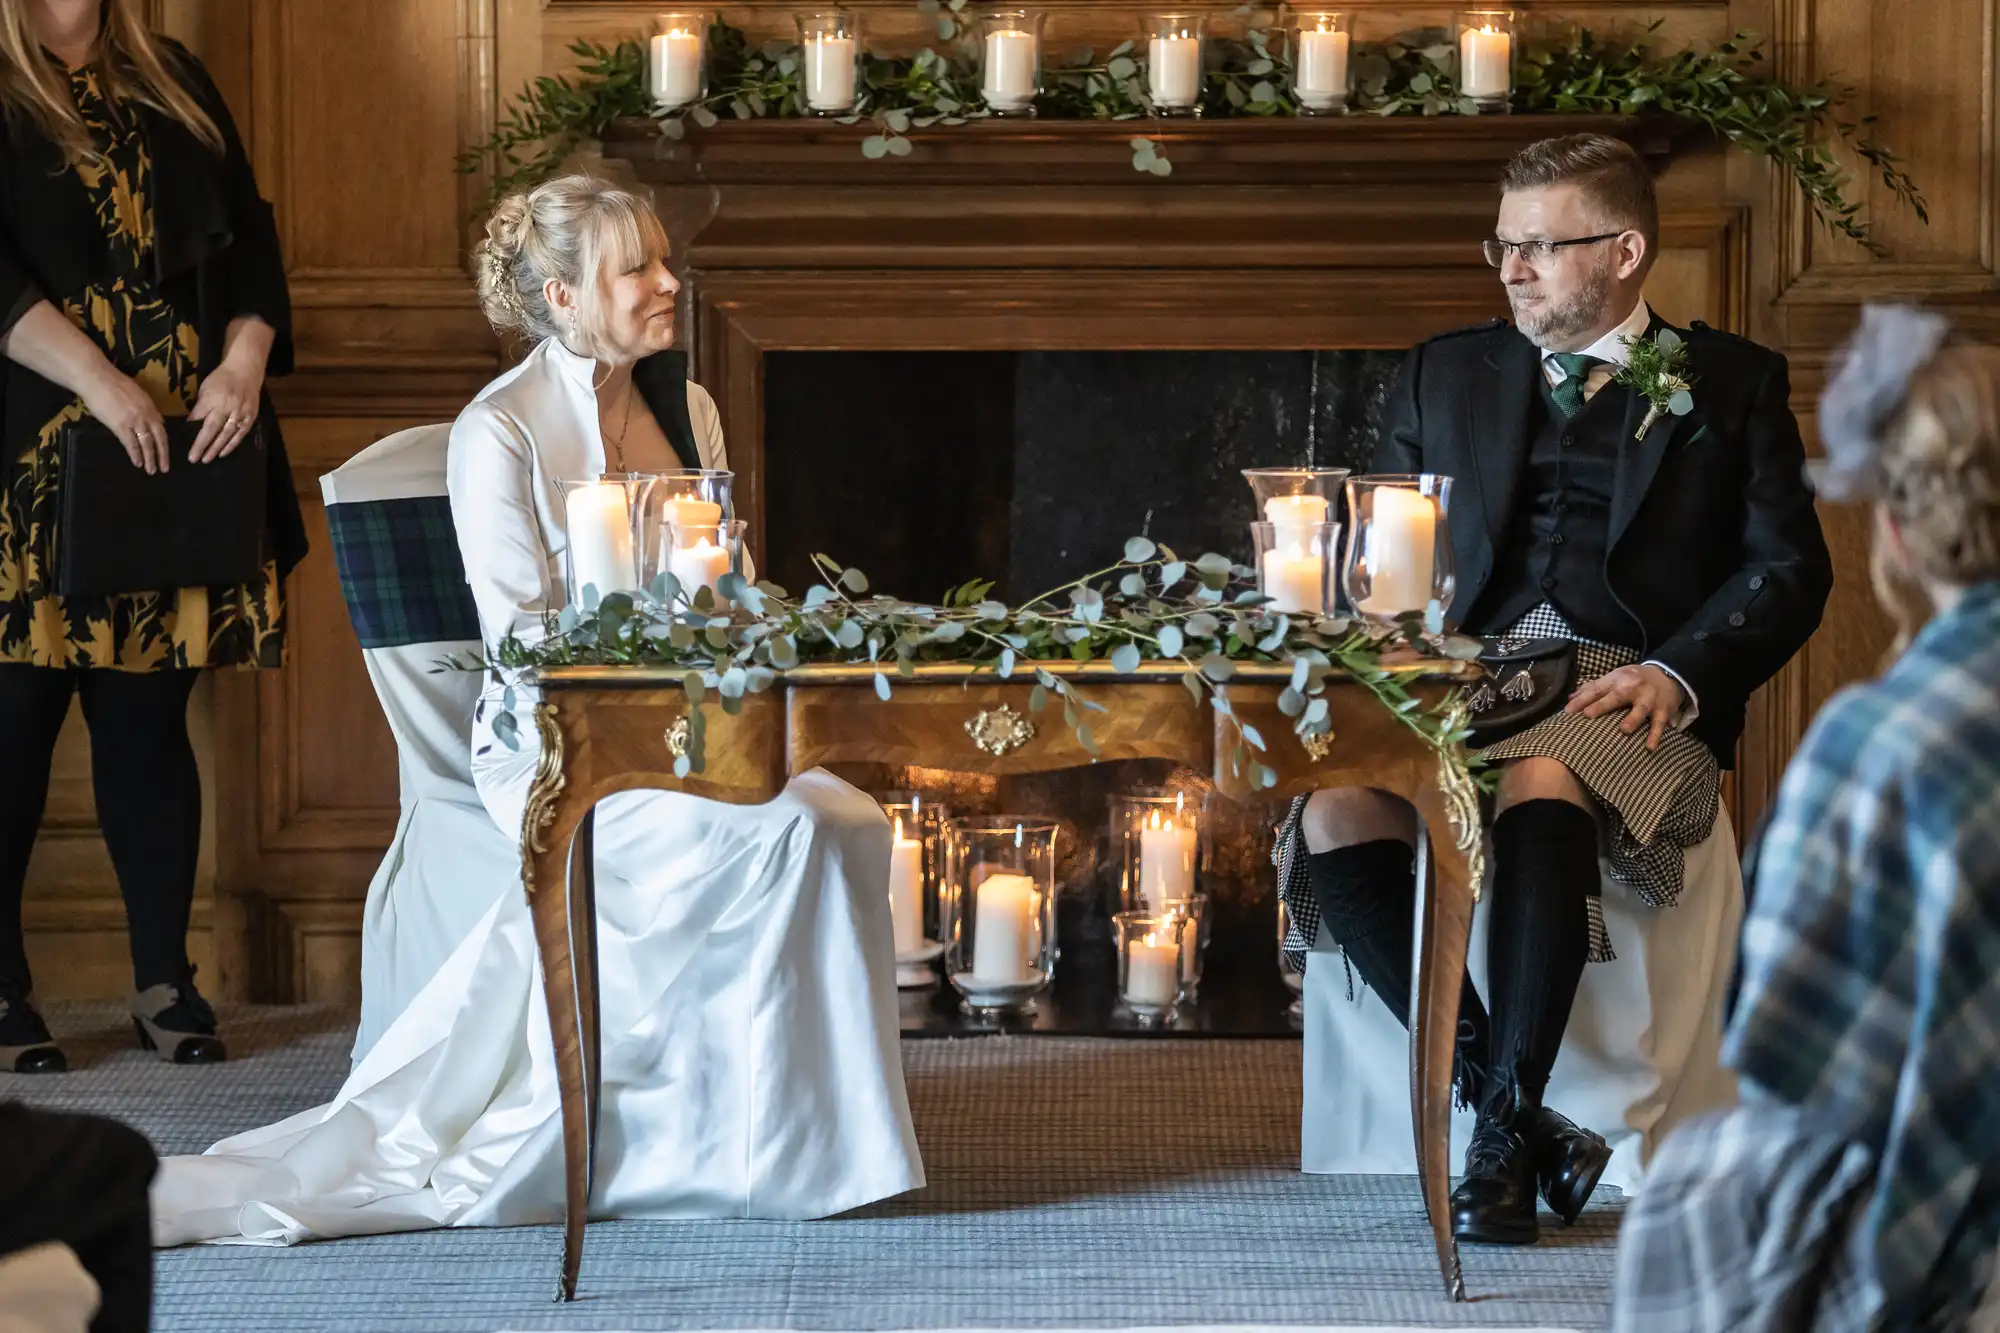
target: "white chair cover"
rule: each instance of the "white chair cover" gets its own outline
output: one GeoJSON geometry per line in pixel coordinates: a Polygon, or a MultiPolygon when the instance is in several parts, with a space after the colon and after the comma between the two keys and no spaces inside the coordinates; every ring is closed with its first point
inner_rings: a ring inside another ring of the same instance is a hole
{"type": "MultiPolygon", "coordinates": [[[[1602,903],[1616,959],[1586,967],[1545,1103],[1604,1136],[1614,1151],[1602,1183],[1633,1193],[1655,1148],[1678,1121],[1736,1102],[1735,1077],[1719,1064],[1722,1013],[1743,910],[1743,889],[1733,829],[1725,810],[1707,840],[1688,851],[1683,895],[1673,909],[1652,909],[1606,875],[1602,903]]],[[[1356,980],[1351,1001],[1343,960],[1324,936],[1308,963],[1305,988],[1302,1170],[1327,1174],[1408,1174],[1416,1171],[1411,1128],[1407,1034],[1373,992],[1356,980]]],[[[1475,911],[1469,958],[1474,983],[1485,994],[1485,907],[1475,911]]],[[[1462,1160],[1475,1118],[1463,1109],[1453,1114],[1453,1171],[1462,1160]]]]}
{"type": "Polygon", "coordinates": [[[410,428],[377,442],[320,480],[338,565],[369,675],[397,743],[401,792],[399,823],[366,898],[362,945],[362,1008],[353,1056],[359,1061],[503,892],[519,890],[519,851],[486,814],[469,768],[472,718],[484,676],[476,671],[437,670],[440,658],[480,653],[481,645],[451,526],[444,469],[451,427],[448,423],[410,428]]]}

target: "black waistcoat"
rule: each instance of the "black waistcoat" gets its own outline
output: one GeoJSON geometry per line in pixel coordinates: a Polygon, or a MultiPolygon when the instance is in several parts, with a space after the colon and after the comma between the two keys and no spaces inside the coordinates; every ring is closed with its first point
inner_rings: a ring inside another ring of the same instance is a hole
{"type": "Polygon", "coordinates": [[[1465,625],[1478,633],[1503,631],[1544,600],[1552,603],[1579,634],[1593,640],[1641,649],[1642,629],[1614,597],[1606,578],[1610,509],[1630,390],[1609,382],[1596,392],[1574,418],[1567,418],[1555,402],[1545,377],[1536,374],[1541,387],[1533,417],[1529,456],[1522,473],[1520,497],[1492,575],[1465,625]]]}

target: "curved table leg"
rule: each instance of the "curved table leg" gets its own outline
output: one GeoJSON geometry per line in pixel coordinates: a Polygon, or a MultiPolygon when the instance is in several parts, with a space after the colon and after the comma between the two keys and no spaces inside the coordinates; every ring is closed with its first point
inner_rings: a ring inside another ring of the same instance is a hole
{"type": "Polygon", "coordinates": [[[535,712],[542,745],[540,766],[524,812],[522,836],[523,877],[535,929],[558,1078],[565,1161],[565,1227],[561,1272],[555,1300],[574,1300],[580,1268],[590,1196],[599,1095],[598,992],[596,973],[596,920],[590,811],[566,780],[564,742],[553,705],[542,703],[535,712]]]}
{"type": "Polygon", "coordinates": [[[1413,1131],[1423,1194],[1448,1299],[1466,1299],[1449,1206],[1453,1061],[1474,898],[1475,856],[1471,857],[1457,845],[1462,831],[1452,817],[1442,790],[1434,787],[1414,799],[1422,824],[1417,867],[1418,902],[1415,928],[1410,1040],[1413,1131]]]}

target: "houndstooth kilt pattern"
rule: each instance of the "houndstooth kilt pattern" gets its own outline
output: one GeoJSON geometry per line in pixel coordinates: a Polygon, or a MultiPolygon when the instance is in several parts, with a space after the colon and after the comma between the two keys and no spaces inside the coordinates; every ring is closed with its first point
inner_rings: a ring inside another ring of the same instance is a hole
{"type": "MultiPolygon", "coordinates": [[[[1537,756],[1557,759],[1573,772],[1594,797],[1602,814],[1610,874],[1651,907],[1673,907],[1683,885],[1685,851],[1709,837],[1719,810],[1720,771],[1712,750],[1682,730],[1668,729],[1656,751],[1647,749],[1648,730],[1624,733],[1621,712],[1595,718],[1559,711],[1519,734],[1484,750],[1484,757],[1493,762],[1537,756]]],[[[1302,968],[1319,932],[1319,912],[1307,875],[1302,823],[1306,797],[1296,799],[1278,828],[1273,853],[1280,895],[1291,925],[1283,947],[1294,965],[1302,968]]],[[[1499,636],[1506,647],[1541,638],[1564,637],[1578,643],[1578,685],[1640,660],[1632,650],[1583,639],[1553,606],[1544,603],[1499,636]]],[[[1614,959],[1597,893],[1588,898],[1591,962],[1614,959]]]]}

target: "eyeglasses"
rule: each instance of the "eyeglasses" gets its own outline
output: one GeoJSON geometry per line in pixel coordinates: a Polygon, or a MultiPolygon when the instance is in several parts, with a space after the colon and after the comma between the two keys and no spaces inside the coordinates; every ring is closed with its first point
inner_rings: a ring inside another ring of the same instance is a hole
{"type": "Polygon", "coordinates": [[[1509,254],[1514,253],[1531,266],[1541,268],[1552,261],[1556,252],[1562,248],[1590,244],[1623,236],[1623,231],[1558,241],[1538,240],[1511,242],[1495,238],[1482,241],[1483,254],[1491,267],[1500,268],[1509,254]]]}

